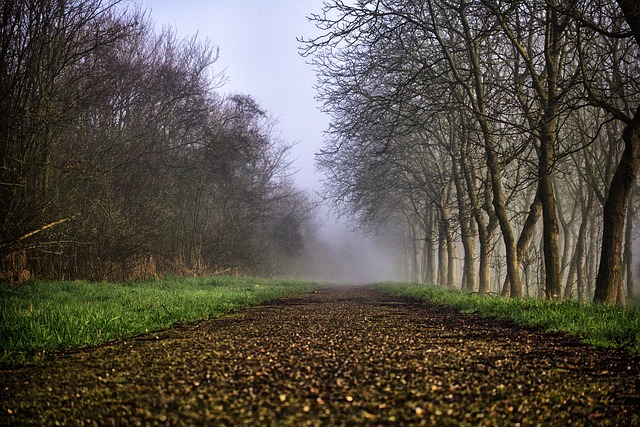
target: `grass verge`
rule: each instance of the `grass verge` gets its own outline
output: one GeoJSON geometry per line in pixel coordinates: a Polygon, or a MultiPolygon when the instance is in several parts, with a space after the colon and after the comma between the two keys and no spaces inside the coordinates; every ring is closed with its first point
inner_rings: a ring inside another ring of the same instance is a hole
{"type": "Polygon", "coordinates": [[[574,301],[554,302],[527,298],[513,299],[474,294],[465,294],[460,291],[445,289],[435,286],[416,284],[383,283],[378,286],[379,290],[394,295],[408,296],[448,306],[467,313],[475,313],[496,318],[510,320],[524,326],[537,327],[574,336],[589,344],[602,347],[625,347],[633,353],[640,354],[640,310],[608,305],[579,303],[574,301]]]}
{"type": "Polygon", "coordinates": [[[20,285],[0,285],[0,363],[7,365],[21,364],[37,360],[50,351],[74,349],[89,346],[144,333],[167,329],[178,323],[187,323],[218,316],[287,295],[314,289],[317,285],[307,282],[296,282],[254,278],[215,277],[211,278],[170,278],[131,283],[46,282],[33,281],[20,285]]]}

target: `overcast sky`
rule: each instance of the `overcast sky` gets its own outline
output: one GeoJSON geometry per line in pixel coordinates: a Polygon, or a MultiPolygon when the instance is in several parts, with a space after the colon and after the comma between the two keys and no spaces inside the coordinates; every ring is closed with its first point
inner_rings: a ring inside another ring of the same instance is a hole
{"type": "Polygon", "coordinates": [[[220,49],[218,61],[214,65],[214,72],[225,71],[228,81],[220,90],[224,93],[241,93],[253,96],[278,122],[282,137],[288,143],[296,143],[291,160],[295,160],[294,167],[299,170],[295,180],[302,189],[320,190],[319,176],[315,174],[314,155],[322,146],[323,132],[328,123],[328,118],[318,110],[313,86],[315,82],[314,71],[298,53],[297,37],[309,37],[318,32],[306,17],[321,10],[323,0],[143,0],[143,4],[149,11],[158,31],[164,26],[175,28],[179,38],[190,37],[197,33],[201,39],[207,39],[220,49]]]}

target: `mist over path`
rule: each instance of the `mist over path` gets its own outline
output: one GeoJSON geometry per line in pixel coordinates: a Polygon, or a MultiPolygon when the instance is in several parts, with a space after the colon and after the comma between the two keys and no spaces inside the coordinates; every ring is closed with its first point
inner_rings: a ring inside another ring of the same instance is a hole
{"type": "Polygon", "coordinates": [[[392,297],[365,286],[327,289],[275,301],[235,315],[65,355],[37,366],[0,371],[1,425],[43,424],[94,425],[511,425],[638,425],[640,410],[639,389],[640,361],[622,351],[593,349],[567,338],[525,329],[409,299],[392,297]]]}

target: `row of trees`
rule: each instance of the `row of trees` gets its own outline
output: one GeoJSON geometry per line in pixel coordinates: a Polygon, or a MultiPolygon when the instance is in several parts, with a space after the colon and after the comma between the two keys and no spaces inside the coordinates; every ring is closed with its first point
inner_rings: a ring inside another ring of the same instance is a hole
{"type": "Polygon", "coordinates": [[[143,12],[128,9],[118,0],[4,0],[0,10],[0,279],[11,281],[35,275],[52,278],[125,279],[168,273],[254,272],[263,274],[285,272],[287,261],[302,249],[305,233],[309,233],[309,200],[292,186],[287,157],[289,147],[278,138],[273,121],[249,95],[220,96],[216,91],[224,81],[224,76],[211,73],[218,52],[195,38],[179,41],[171,31],[155,32],[143,12]]]}
{"type": "Polygon", "coordinates": [[[457,285],[457,259],[462,256],[462,288],[470,291],[497,292],[515,297],[537,293],[550,299],[595,297],[596,301],[620,302],[633,293],[632,266],[633,221],[635,214],[634,181],[640,162],[640,9],[634,0],[518,0],[382,0],[347,3],[337,0],[325,3],[322,14],[310,17],[324,34],[304,42],[303,54],[311,56],[317,69],[319,96],[332,119],[326,146],[318,162],[328,176],[325,195],[341,213],[352,216],[364,227],[375,228],[401,223],[407,238],[407,259],[413,279],[451,286],[457,285]],[[621,274],[626,271],[626,288],[621,274]]]}

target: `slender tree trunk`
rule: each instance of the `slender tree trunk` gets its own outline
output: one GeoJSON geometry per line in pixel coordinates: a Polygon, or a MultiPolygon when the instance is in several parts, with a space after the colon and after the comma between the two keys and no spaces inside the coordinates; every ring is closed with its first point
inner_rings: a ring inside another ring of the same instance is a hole
{"type": "Polygon", "coordinates": [[[403,255],[403,266],[404,280],[408,282],[412,281],[412,268],[411,261],[412,257],[410,245],[410,241],[411,237],[410,232],[410,224],[408,220],[403,228],[402,227],[403,241],[404,243],[402,247],[403,255]]]}
{"type": "MultiPolygon", "coordinates": [[[[572,242],[573,238],[573,233],[572,231],[579,205],[577,202],[572,209],[570,220],[565,219],[562,207],[562,204],[558,204],[558,214],[563,232],[562,257],[561,264],[561,271],[564,272],[568,267],[568,272],[566,277],[563,294],[563,299],[570,299],[574,297],[573,288],[576,273],[575,264],[575,247],[572,242]]],[[[561,282],[563,279],[561,276],[561,282]]]]}
{"type": "Polygon", "coordinates": [[[586,236],[586,232],[588,228],[589,219],[588,216],[583,218],[580,227],[576,247],[576,253],[575,260],[576,270],[577,292],[578,300],[582,302],[586,301],[585,286],[586,281],[585,266],[586,236]]]}
{"type": "Polygon", "coordinates": [[[576,267],[577,267],[576,258],[576,254],[574,253],[569,266],[569,270],[566,278],[564,291],[563,294],[563,298],[566,300],[574,298],[574,286],[577,274],[576,267]]]}
{"type": "Polygon", "coordinates": [[[633,263],[633,232],[634,206],[635,186],[631,192],[627,207],[627,211],[625,235],[624,259],[626,270],[626,280],[627,298],[633,298],[634,290],[633,263]]]}
{"type": "MultiPolygon", "coordinates": [[[[573,295],[573,291],[576,275],[576,253],[572,254],[572,258],[569,262],[569,270],[566,278],[564,291],[563,294],[563,299],[572,299],[573,295]]],[[[564,253],[566,254],[570,251],[571,241],[567,238],[565,238],[565,244],[564,253]]]]}
{"type": "Polygon", "coordinates": [[[447,283],[447,246],[446,248],[447,239],[446,237],[448,224],[446,226],[446,220],[442,216],[442,209],[439,209],[438,228],[438,285],[446,287],[447,283]]]}
{"type": "Polygon", "coordinates": [[[426,263],[425,274],[425,282],[432,285],[435,284],[436,260],[435,261],[434,241],[433,237],[434,231],[434,217],[433,211],[430,211],[425,228],[425,247],[427,259],[426,263]]]}
{"type": "Polygon", "coordinates": [[[600,262],[596,282],[594,301],[610,304],[617,303],[618,291],[622,285],[622,250],[626,210],[640,162],[640,106],[636,111],[634,118],[627,124],[623,134],[623,139],[625,146],[623,154],[614,174],[604,206],[604,216],[602,246],[600,262]]]}
{"type": "Polygon", "coordinates": [[[589,287],[585,287],[589,280],[587,272],[586,246],[587,244],[587,233],[590,223],[593,221],[591,213],[592,208],[595,197],[593,191],[588,191],[587,201],[581,200],[582,214],[582,221],[579,228],[576,246],[575,255],[576,275],[578,300],[581,302],[587,301],[588,297],[589,287]]]}
{"type": "MultiPolygon", "coordinates": [[[[546,277],[544,261],[539,264],[539,272],[537,280],[538,288],[537,286],[536,297],[540,299],[544,297],[545,290],[542,286],[546,277]]],[[[543,255],[544,249],[544,237],[542,236],[538,242],[539,254],[543,255]]]]}
{"type": "Polygon", "coordinates": [[[471,265],[473,269],[469,274],[472,274],[472,278],[469,283],[469,292],[475,292],[478,288],[478,277],[476,274],[476,254],[475,256],[476,248],[476,237],[474,237],[478,235],[478,227],[472,215],[468,220],[470,225],[470,240],[472,245],[471,252],[473,253],[473,257],[471,260],[471,265]]]}
{"type": "Polygon", "coordinates": [[[427,274],[428,276],[427,270],[428,266],[429,258],[427,247],[427,241],[428,243],[427,237],[425,237],[422,243],[422,257],[421,261],[422,269],[422,274],[420,278],[420,283],[429,283],[425,280],[427,280],[427,274]]]}
{"type": "Polygon", "coordinates": [[[449,229],[446,235],[447,241],[447,287],[452,289],[456,287],[456,245],[450,230],[449,229]]]}
{"type": "Polygon", "coordinates": [[[421,266],[420,245],[420,234],[417,226],[410,219],[411,223],[410,227],[411,233],[411,244],[412,252],[411,273],[413,281],[419,283],[421,279],[420,264],[421,266]]]}
{"type": "MultiPolygon", "coordinates": [[[[520,234],[517,245],[517,251],[519,264],[525,258],[529,250],[529,245],[534,234],[536,225],[542,213],[542,205],[540,197],[540,186],[539,184],[535,196],[530,206],[528,214],[520,234]]],[[[509,277],[507,276],[504,281],[501,294],[504,295],[508,294],[509,277]]]]}
{"type": "Polygon", "coordinates": [[[506,199],[502,185],[501,170],[501,166],[491,138],[489,129],[485,129],[485,139],[487,158],[487,162],[490,172],[491,187],[493,194],[493,204],[494,208],[502,234],[505,248],[507,267],[507,273],[510,283],[510,297],[515,298],[522,296],[522,287],[519,272],[519,264],[517,256],[517,244],[506,208],[506,199]]]}
{"type": "MultiPolygon", "coordinates": [[[[597,274],[599,257],[598,253],[601,249],[601,243],[595,238],[589,238],[589,249],[587,253],[587,289],[587,299],[592,299],[594,295],[594,287],[597,274]]],[[[601,233],[599,225],[600,225],[595,215],[591,215],[589,227],[590,233],[593,236],[601,233]]]]}
{"type": "Polygon", "coordinates": [[[460,156],[460,164],[464,177],[471,205],[472,212],[477,228],[480,254],[479,259],[478,291],[482,294],[486,294],[490,292],[491,287],[490,282],[490,269],[489,265],[490,253],[490,234],[488,226],[483,215],[477,195],[477,189],[475,183],[475,177],[464,156],[460,156]]]}
{"type": "Polygon", "coordinates": [[[478,292],[482,294],[487,294],[491,292],[491,280],[490,255],[489,234],[486,229],[482,229],[478,227],[479,244],[480,248],[479,261],[479,269],[478,292]]]}
{"type": "Polygon", "coordinates": [[[462,181],[459,163],[455,158],[452,158],[453,179],[455,184],[458,206],[461,237],[464,250],[462,288],[464,291],[473,292],[475,288],[476,277],[475,264],[475,241],[471,231],[471,219],[469,216],[469,209],[467,201],[467,192],[462,181]]]}

